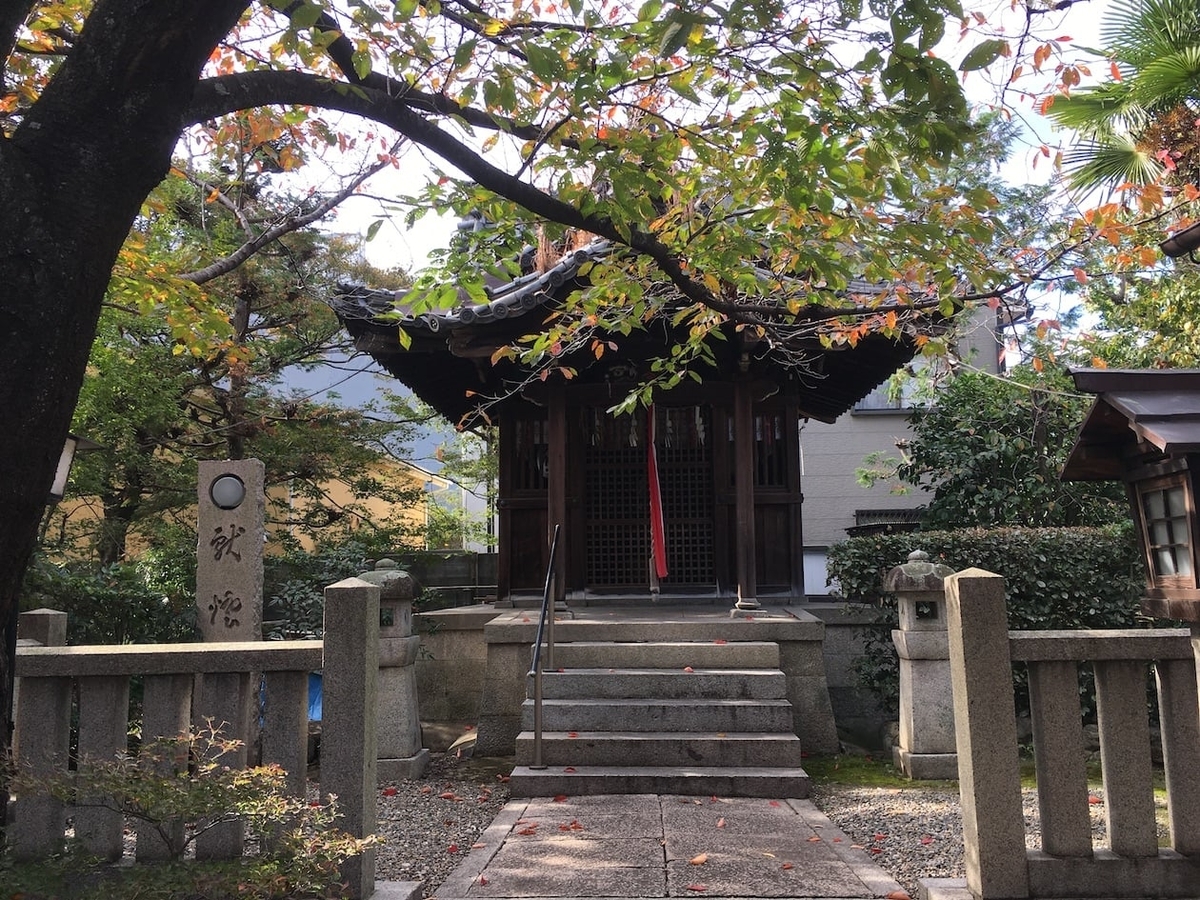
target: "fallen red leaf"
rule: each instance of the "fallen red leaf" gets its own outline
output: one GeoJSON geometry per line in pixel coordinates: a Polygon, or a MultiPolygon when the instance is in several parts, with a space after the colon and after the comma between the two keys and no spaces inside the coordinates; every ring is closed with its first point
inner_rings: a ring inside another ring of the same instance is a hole
{"type": "Polygon", "coordinates": [[[570,823],[570,829],[576,831],[580,831],[584,830],[582,825],[577,821],[579,820],[575,819],[570,823]]]}
{"type": "Polygon", "coordinates": [[[843,842],[841,837],[834,837],[832,840],[833,843],[839,843],[843,842]]]}
{"type": "Polygon", "coordinates": [[[568,799],[567,795],[563,794],[559,794],[553,798],[553,802],[557,802],[559,803],[564,802],[568,799]]]}
{"type": "Polygon", "coordinates": [[[869,848],[869,852],[873,854],[878,854],[882,853],[882,848],[876,847],[869,848]]]}
{"type": "Polygon", "coordinates": [[[420,787],[420,792],[424,794],[431,793],[432,787],[428,785],[420,787]]]}
{"type": "Polygon", "coordinates": [[[820,842],[821,838],[815,835],[810,837],[806,840],[809,842],[820,842]]]}
{"type": "Polygon", "coordinates": [[[455,843],[451,843],[447,848],[449,853],[457,853],[459,849],[458,845],[455,843]]]}
{"type": "Polygon", "coordinates": [[[470,849],[482,849],[486,847],[486,844],[478,842],[472,845],[470,849]]]}
{"type": "Polygon", "coordinates": [[[782,805],[776,800],[772,800],[768,802],[771,807],[779,807],[782,805]]]}
{"type": "Polygon", "coordinates": [[[686,888],[687,890],[697,892],[702,892],[707,890],[707,886],[703,884],[689,884],[686,888]]]}
{"type": "Polygon", "coordinates": [[[484,875],[481,874],[478,878],[478,883],[481,885],[486,886],[489,882],[488,878],[484,875]]]}
{"type": "Polygon", "coordinates": [[[727,644],[727,640],[718,638],[714,640],[714,644],[720,645],[724,645],[727,644]]]}
{"type": "Polygon", "coordinates": [[[794,864],[790,863],[785,863],[780,867],[784,870],[790,870],[794,868],[794,864]]]}
{"type": "Polygon", "coordinates": [[[576,771],[575,767],[571,766],[564,767],[564,773],[575,773],[576,771]]]}
{"type": "Polygon", "coordinates": [[[524,623],[529,623],[531,620],[527,617],[523,617],[521,621],[524,623]]]}
{"type": "Polygon", "coordinates": [[[874,838],[875,841],[882,841],[887,838],[887,834],[883,833],[875,833],[874,838]]]}
{"type": "Polygon", "coordinates": [[[497,774],[497,780],[503,783],[507,783],[510,779],[510,775],[497,774]]]}
{"type": "Polygon", "coordinates": [[[720,817],[716,823],[716,828],[724,828],[726,825],[726,821],[724,817],[720,817]]]}
{"type": "Polygon", "coordinates": [[[683,670],[685,673],[693,673],[694,671],[693,667],[689,666],[685,666],[683,670]]]}
{"type": "Polygon", "coordinates": [[[893,891],[887,894],[885,900],[911,900],[910,894],[903,890],[896,890],[898,891],[893,891]]]}
{"type": "Polygon", "coordinates": [[[571,731],[567,733],[568,737],[573,739],[578,737],[578,733],[574,731],[571,731]]]}
{"type": "Polygon", "coordinates": [[[389,797],[396,796],[398,792],[395,787],[388,787],[382,790],[382,796],[389,797]]]}
{"type": "Polygon", "coordinates": [[[565,668],[561,668],[561,667],[556,670],[559,673],[565,673],[565,668]]]}
{"type": "Polygon", "coordinates": [[[715,803],[720,802],[719,798],[715,795],[710,796],[710,802],[715,803]]]}
{"type": "Polygon", "coordinates": [[[536,830],[537,826],[535,824],[527,827],[518,831],[517,834],[522,835],[532,835],[536,834],[536,830]]]}
{"type": "Polygon", "coordinates": [[[453,800],[462,800],[452,791],[444,791],[438,795],[440,799],[453,800]]]}
{"type": "Polygon", "coordinates": [[[920,839],[921,845],[928,845],[934,843],[934,838],[929,835],[925,835],[920,839]]]}
{"type": "Polygon", "coordinates": [[[1102,804],[1103,800],[1099,797],[1095,795],[1089,795],[1088,800],[1089,804],[1095,805],[1102,804]]]}

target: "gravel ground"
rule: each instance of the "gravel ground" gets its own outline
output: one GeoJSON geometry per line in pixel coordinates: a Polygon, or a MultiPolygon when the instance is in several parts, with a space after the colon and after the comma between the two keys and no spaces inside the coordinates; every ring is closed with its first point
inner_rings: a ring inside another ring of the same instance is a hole
{"type": "Polygon", "coordinates": [[[422,779],[391,782],[381,785],[377,809],[378,831],[386,841],[377,851],[376,881],[424,881],[426,896],[432,896],[486,827],[490,824],[508,799],[507,774],[512,769],[512,761],[468,760],[445,754],[433,754],[422,779]]]}

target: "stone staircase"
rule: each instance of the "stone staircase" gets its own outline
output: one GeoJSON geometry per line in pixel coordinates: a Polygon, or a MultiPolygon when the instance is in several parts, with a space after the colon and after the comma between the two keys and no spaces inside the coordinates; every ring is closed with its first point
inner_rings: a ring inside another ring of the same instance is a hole
{"type": "MultiPolygon", "coordinates": [[[[516,740],[516,766],[508,783],[513,796],[656,793],[804,798],[808,795],[808,777],[801,767],[800,739],[796,736],[778,644],[768,641],[720,641],[655,640],[647,641],[572,641],[555,646],[555,671],[543,672],[543,768],[534,769],[533,699],[524,701],[521,731],[516,740]]],[[[533,695],[532,678],[527,693],[533,695]]]]}

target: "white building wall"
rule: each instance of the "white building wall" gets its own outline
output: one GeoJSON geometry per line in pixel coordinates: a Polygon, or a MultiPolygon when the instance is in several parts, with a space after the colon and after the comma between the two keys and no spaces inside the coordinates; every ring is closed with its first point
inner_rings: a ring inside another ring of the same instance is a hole
{"type": "MultiPolygon", "coordinates": [[[[899,456],[895,441],[909,437],[908,409],[868,410],[850,411],[831,424],[814,421],[803,423],[800,435],[803,538],[805,550],[805,593],[810,596],[827,595],[831,589],[826,585],[825,556],[828,547],[847,538],[846,529],[856,524],[855,510],[908,510],[928,503],[929,493],[913,488],[906,493],[895,493],[896,481],[878,482],[871,489],[858,484],[856,473],[870,453],[877,452],[893,457],[899,456]]],[[[994,373],[1000,370],[999,345],[993,324],[995,314],[985,308],[976,317],[976,322],[965,329],[957,347],[958,356],[968,364],[994,373]]]]}

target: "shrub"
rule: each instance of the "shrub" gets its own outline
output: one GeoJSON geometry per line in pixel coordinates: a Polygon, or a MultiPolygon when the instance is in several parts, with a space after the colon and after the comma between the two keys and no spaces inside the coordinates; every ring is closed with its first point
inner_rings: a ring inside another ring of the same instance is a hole
{"type": "MultiPolygon", "coordinates": [[[[861,683],[887,704],[894,705],[898,698],[897,658],[890,634],[896,623],[895,598],[885,594],[882,581],[888,570],[907,561],[908,553],[919,548],[933,560],[957,571],[974,566],[1004,576],[1009,627],[1015,630],[1115,628],[1150,624],[1139,614],[1138,603],[1145,581],[1132,523],[1097,528],[1012,528],[935,531],[855,537],[830,548],[828,556],[829,580],[837,595],[853,603],[877,605],[880,613],[872,625],[863,629],[864,653],[856,665],[861,683]]],[[[1019,709],[1027,704],[1018,678],[1019,709]]]]}
{"type": "Polygon", "coordinates": [[[195,640],[195,598],[178,591],[168,591],[154,580],[154,571],[142,563],[120,563],[103,566],[85,562],[56,564],[41,556],[35,558],[27,571],[22,591],[22,609],[47,607],[68,613],[68,644],[168,643],[195,640]]]}
{"type": "Polygon", "coordinates": [[[336,829],[336,804],[311,804],[304,798],[287,795],[284,772],[277,767],[230,768],[221,764],[221,757],[241,746],[239,742],[226,740],[211,730],[146,743],[138,753],[107,760],[81,760],[77,771],[39,777],[17,772],[12,781],[16,791],[46,793],[71,804],[80,797],[105,798],[94,802],[151,826],[162,837],[170,856],[164,863],[112,866],[86,859],[76,846],[68,846],[65,853],[48,862],[17,864],[6,859],[0,871],[0,894],[34,900],[103,900],[115,896],[176,900],[180,898],[279,900],[286,898],[332,898],[344,896],[338,870],[342,862],[379,842],[377,838],[358,839],[336,829]],[[259,852],[238,859],[202,862],[185,858],[189,847],[202,832],[235,819],[245,824],[249,841],[259,852]],[[193,760],[191,770],[176,774],[179,761],[193,760]],[[181,834],[170,823],[181,820],[187,827],[181,834]]]}

